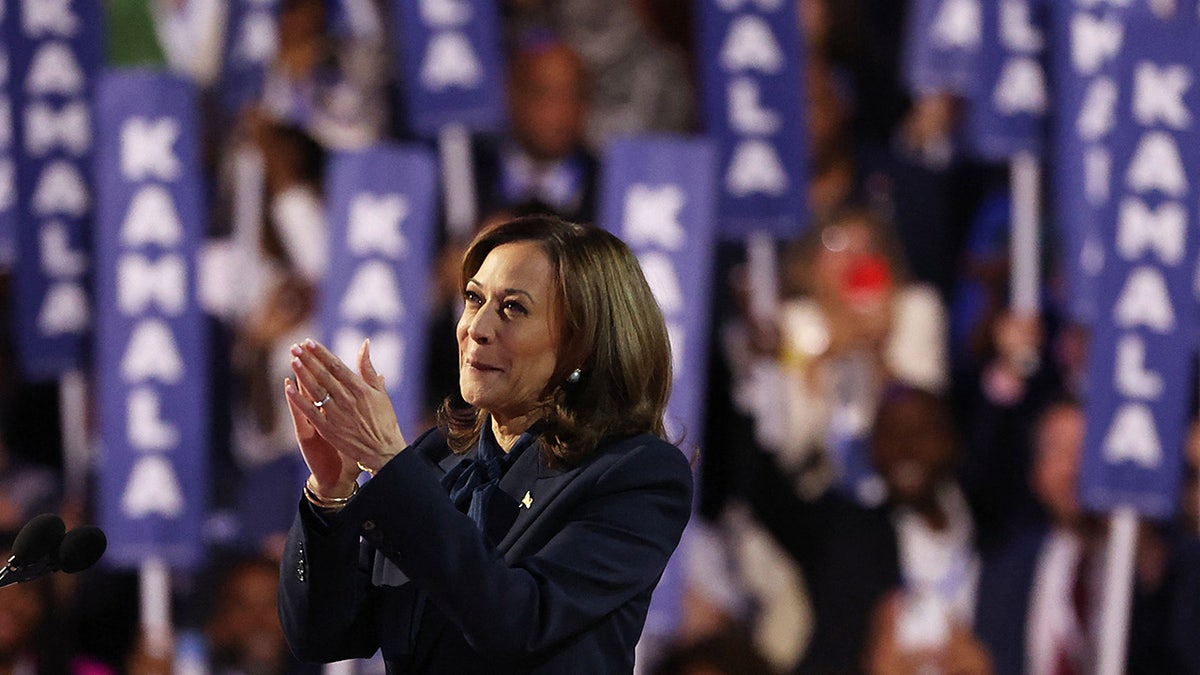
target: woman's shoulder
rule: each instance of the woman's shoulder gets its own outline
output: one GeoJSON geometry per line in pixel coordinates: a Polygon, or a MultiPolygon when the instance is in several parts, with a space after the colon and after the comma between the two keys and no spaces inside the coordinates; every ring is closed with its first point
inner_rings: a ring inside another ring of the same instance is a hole
{"type": "Polygon", "coordinates": [[[616,475],[653,480],[676,480],[690,484],[692,479],[691,464],[682,450],[675,445],[651,433],[644,433],[636,435],[602,442],[587,463],[591,465],[591,471],[597,472],[602,479],[616,475]]]}

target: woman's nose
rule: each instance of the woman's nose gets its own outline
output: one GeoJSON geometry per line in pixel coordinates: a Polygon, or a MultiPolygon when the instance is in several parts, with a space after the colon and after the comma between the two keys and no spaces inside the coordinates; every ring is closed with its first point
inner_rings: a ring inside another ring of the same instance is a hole
{"type": "Polygon", "coordinates": [[[481,308],[468,319],[467,333],[471,339],[480,343],[486,343],[490,341],[494,334],[494,327],[491,317],[492,313],[485,308],[481,308]]]}

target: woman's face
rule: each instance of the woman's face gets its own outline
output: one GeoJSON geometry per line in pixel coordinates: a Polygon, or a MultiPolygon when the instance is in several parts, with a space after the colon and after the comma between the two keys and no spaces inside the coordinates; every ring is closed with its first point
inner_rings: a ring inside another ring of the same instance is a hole
{"type": "Polygon", "coordinates": [[[556,367],[561,312],[552,263],[536,242],[515,242],[499,246],[491,251],[464,289],[464,309],[457,328],[461,392],[465,401],[502,419],[509,419],[530,413],[537,405],[556,367]]]}

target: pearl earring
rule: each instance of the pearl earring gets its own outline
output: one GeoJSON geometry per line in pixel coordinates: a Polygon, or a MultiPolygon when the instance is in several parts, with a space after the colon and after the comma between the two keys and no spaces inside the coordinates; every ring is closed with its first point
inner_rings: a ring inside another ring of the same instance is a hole
{"type": "Polygon", "coordinates": [[[566,378],[567,382],[574,384],[579,382],[582,374],[580,369],[576,368],[566,378]]]}

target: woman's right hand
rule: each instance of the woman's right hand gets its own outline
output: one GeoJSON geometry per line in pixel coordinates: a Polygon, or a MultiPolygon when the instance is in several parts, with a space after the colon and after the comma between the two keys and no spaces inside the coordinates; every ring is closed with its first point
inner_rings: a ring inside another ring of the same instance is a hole
{"type": "MultiPolygon", "coordinates": [[[[297,383],[289,377],[285,382],[285,394],[287,398],[297,440],[303,457],[312,475],[311,482],[312,487],[321,497],[332,498],[342,497],[353,493],[353,484],[361,472],[356,463],[339,453],[336,448],[323,437],[307,417],[294,405],[291,394],[297,392],[297,383]]],[[[301,396],[311,396],[301,389],[301,396]]]]}

